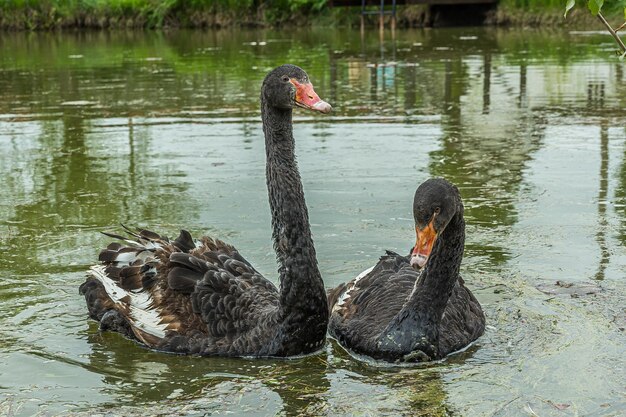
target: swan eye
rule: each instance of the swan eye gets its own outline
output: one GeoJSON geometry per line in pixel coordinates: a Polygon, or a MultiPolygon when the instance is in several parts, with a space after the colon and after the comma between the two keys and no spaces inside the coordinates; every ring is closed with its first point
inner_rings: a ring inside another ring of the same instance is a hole
{"type": "Polygon", "coordinates": [[[441,210],[440,207],[436,207],[434,210],[435,215],[436,214],[439,214],[441,210]]]}
{"type": "Polygon", "coordinates": [[[284,82],[289,82],[289,80],[290,80],[288,76],[283,76],[282,79],[284,82]]]}

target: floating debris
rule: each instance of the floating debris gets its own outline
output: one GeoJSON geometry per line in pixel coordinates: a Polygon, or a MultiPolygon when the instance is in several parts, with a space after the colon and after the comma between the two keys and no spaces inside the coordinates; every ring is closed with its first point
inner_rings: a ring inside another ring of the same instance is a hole
{"type": "Polygon", "coordinates": [[[573,298],[577,298],[582,296],[596,294],[604,291],[598,284],[588,282],[574,283],[569,283],[558,280],[553,284],[539,284],[536,288],[543,293],[551,295],[568,295],[573,298]]]}
{"type": "Polygon", "coordinates": [[[77,100],[75,101],[66,101],[59,104],[62,106],[74,106],[78,107],[85,106],[91,106],[99,104],[96,102],[84,100],[77,100]]]}

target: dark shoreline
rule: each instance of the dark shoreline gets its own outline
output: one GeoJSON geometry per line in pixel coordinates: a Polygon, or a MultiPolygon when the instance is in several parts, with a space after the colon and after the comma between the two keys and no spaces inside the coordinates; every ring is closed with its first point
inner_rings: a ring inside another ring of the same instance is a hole
{"type": "MultiPolygon", "coordinates": [[[[52,7],[35,9],[0,9],[0,30],[9,31],[19,31],[129,29],[176,29],[180,28],[197,29],[298,27],[303,26],[358,27],[360,23],[359,8],[335,8],[306,14],[298,12],[277,16],[265,10],[258,10],[254,12],[220,11],[205,9],[174,9],[162,15],[152,11],[128,11],[124,13],[113,11],[94,11],[78,10],[74,13],[61,13],[52,7]]],[[[563,16],[563,9],[547,9],[539,12],[501,5],[490,10],[485,10],[478,23],[473,21],[470,25],[520,27],[589,27],[598,23],[597,19],[586,10],[576,9],[570,12],[566,20],[563,16]]],[[[399,8],[397,18],[397,28],[406,28],[442,26],[458,26],[458,23],[438,22],[433,19],[427,7],[422,5],[399,8]]],[[[376,27],[377,19],[371,18],[367,23],[368,27],[376,27]]],[[[458,20],[463,24],[464,20],[458,20]]]]}

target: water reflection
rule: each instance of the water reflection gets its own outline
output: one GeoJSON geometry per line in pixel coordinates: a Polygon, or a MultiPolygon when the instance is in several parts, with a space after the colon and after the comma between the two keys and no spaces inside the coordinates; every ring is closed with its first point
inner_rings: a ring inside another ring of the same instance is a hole
{"type": "Polygon", "coordinates": [[[89,356],[90,368],[102,373],[115,401],[104,406],[115,409],[120,406],[120,401],[127,406],[146,405],[176,399],[176,402],[186,401],[193,405],[193,409],[218,412],[229,409],[228,405],[217,400],[226,393],[230,396],[244,395],[252,390],[256,396],[265,395],[270,397],[265,404],[249,404],[246,399],[240,406],[239,411],[259,415],[271,414],[282,409],[288,415],[297,415],[308,409],[324,409],[325,395],[331,385],[326,377],[327,367],[325,357],[320,354],[305,358],[286,361],[253,360],[220,358],[203,358],[179,356],[148,352],[114,335],[99,335],[90,337],[92,352],[89,356]],[[273,398],[271,393],[278,394],[278,398],[273,398]],[[183,380],[179,375],[186,375],[183,380]]]}
{"type": "Polygon", "coordinates": [[[605,270],[609,263],[610,257],[607,241],[608,223],[606,210],[607,210],[608,185],[609,179],[608,171],[609,159],[609,151],[608,144],[609,140],[608,127],[606,121],[602,121],[600,128],[600,173],[599,177],[600,181],[597,200],[598,208],[598,231],[596,236],[600,249],[600,259],[595,279],[600,280],[604,280],[605,270]]]}
{"type": "MultiPolygon", "coordinates": [[[[78,230],[89,230],[131,220],[152,218],[180,212],[182,208],[165,196],[175,191],[182,198],[188,186],[183,182],[167,184],[167,175],[176,175],[176,168],[170,173],[166,167],[164,172],[157,172],[149,167],[150,161],[146,152],[149,147],[149,136],[140,133],[141,140],[139,144],[134,143],[135,129],[130,125],[127,132],[116,130],[114,139],[108,141],[106,135],[100,135],[80,108],[64,111],[59,123],[44,121],[33,152],[15,154],[7,167],[8,171],[24,169],[19,167],[28,167],[28,173],[7,184],[6,193],[17,195],[23,190],[32,187],[27,200],[16,204],[7,220],[13,232],[3,241],[7,247],[20,248],[20,252],[5,252],[0,258],[0,264],[9,269],[27,270],[31,273],[48,272],[51,264],[65,264],[75,251],[88,242],[93,244],[93,237],[75,233],[78,230]],[[111,155],[122,153],[121,157],[111,155]]],[[[193,204],[185,209],[194,209],[193,204]]]]}
{"type": "MultiPolygon", "coordinates": [[[[626,206],[626,146],[623,152],[623,157],[619,172],[619,183],[615,193],[617,198],[616,200],[615,207],[617,211],[623,210],[626,206]]],[[[619,233],[619,238],[622,244],[626,246],[626,219],[622,218],[620,222],[621,225],[619,233]]],[[[626,127],[623,132],[626,134],[626,127]]]]}
{"type": "Polygon", "coordinates": [[[4,34],[0,39],[0,172],[5,181],[0,184],[0,320],[3,324],[0,363],[0,392],[25,404],[20,414],[77,412],[87,415],[96,407],[121,415],[227,412],[293,415],[520,415],[529,404],[543,415],[561,414],[552,404],[565,404],[580,415],[625,409],[618,401],[624,382],[613,365],[623,356],[622,314],[614,308],[624,304],[623,274],[626,263],[626,133],[623,112],[626,101],[623,64],[605,58],[597,47],[603,37],[573,38],[574,34],[483,29],[398,31],[394,34],[314,29],[299,31],[95,32],[76,34],[4,34]],[[321,354],[291,361],[258,361],[180,357],[149,352],[113,334],[98,334],[75,290],[104,240],[95,233],[121,222],[151,226],[173,235],[182,226],[231,240],[268,278],[277,275],[270,237],[258,103],[259,83],[268,69],[284,62],[296,62],[308,70],[318,92],[335,106],[331,119],[297,113],[295,127],[300,165],[322,273],[329,288],[371,265],[384,249],[405,251],[412,243],[411,199],[416,186],[428,176],[442,175],[459,185],[465,202],[468,231],[463,273],[488,313],[490,328],[475,348],[442,364],[412,369],[381,369],[355,360],[331,342],[321,354]],[[596,278],[602,286],[598,294],[584,300],[548,297],[534,288],[560,280],[581,282],[596,278]]]}
{"type": "Polygon", "coordinates": [[[249,415],[353,415],[355,405],[363,415],[377,414],[383,409],[396,415],[413,415],[424,416],[445,415],[445,393],[440,375],[441,365],[413,368],[386,369],[374,367],[354,360],[333,341],[323,352],[303,358],[277,361],[218,358],[203,358],[167,355],[146,351],[112,333],[88,337],[92,350],[85,368],[102,374],[113,400],[100,406],[114,413],[126,408],[140,415],[152,413],[143,411],[155,404],[166,404],[174,410],[187,413],[200,412],[222,413],[227,411],[249,415]],[[362,398],[365,391],[369,397],[362,398]]]}

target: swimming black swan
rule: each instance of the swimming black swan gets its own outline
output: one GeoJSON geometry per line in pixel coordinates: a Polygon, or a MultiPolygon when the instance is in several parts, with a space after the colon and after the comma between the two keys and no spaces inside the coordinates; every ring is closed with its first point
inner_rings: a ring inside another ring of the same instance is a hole
{"type": "Polygon", "coordinates": [[[122,241],[112,243],[99,254],[101,264],[91,268],[90,277],[80,287],[80,293],[84,294],[91,317],[100,321],[100,329],[117,331],[156,350],[188,354],[238,356],[290,356],[317,351],[325,341],[329,313],[324,286],[317,264],[301,181],[294,153],[294,139],[292,133],[292,109],[296,106],[325,113],[331,112],[331,106],[317,96],[306,73],[297,66],[283,65],[270,72],[263,81],[261,96],[261,110],[266,146],[266,173],[273,228],[273,239],[279,265],[280,289],[254,269],[234,247],[214,238],[206,237],[195,240],[184,229],[174,241],[145,230],[127,230],[131,238],[106,234],[122,241]]]}
{"type": "Polygon", "coordinates": [[[482,335],[485,325],[485,318],[480,305],[459,275],[459,271],[464,249],[465,227],[461,197],[457,188],[442,177],[428,180],[419,186],[415,194],[413,207],[417,236],[417,242],[409,257],[388,251],[373,268],[365,271],[353,280],[328,292],[330,313],[329,333],[342,345],[356,353],[391,362],[414,362],[438,359],[464,347],[482,335]]]}

